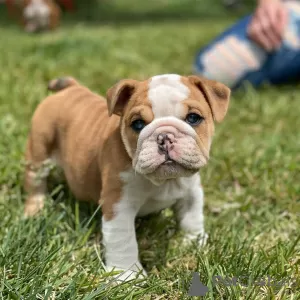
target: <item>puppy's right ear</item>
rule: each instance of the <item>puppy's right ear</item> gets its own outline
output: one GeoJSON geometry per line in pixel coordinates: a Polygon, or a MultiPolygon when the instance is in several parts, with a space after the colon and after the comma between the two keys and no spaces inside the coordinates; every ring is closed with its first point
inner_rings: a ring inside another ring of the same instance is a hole
{"type": "Polygon", "coordinates": [[[125,79],[120,81],[108,90],[106,94],[109,116],[113,114],[120,115],[122,115],[124,109],[130,98],[134,92],[135,88],[137,87],[138,81],[130,79],[125,79]]]}
{"type": "Polygon", "coordinates": [[[229,105],[231,90],[226,86],[220,82],[219,82],[202,77],[200,76],[192,75],[187,77],[203,94],[205,96],[206,100],[210,106],[213,117],[217,122],[221,122],[225,116],[229,105]]]}

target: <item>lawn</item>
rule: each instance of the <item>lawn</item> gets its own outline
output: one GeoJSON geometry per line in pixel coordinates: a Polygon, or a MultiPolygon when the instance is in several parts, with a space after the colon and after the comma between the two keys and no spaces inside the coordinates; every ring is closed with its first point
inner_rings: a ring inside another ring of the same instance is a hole
{"type": "Polygon", "coordinates": [[[208,6],[196,1],[187,1],[188,5],[201,6],[199,12],[191,6],[188,11],[183,1],[155,1],[139,5],[137,0],[129,0],[135,4],[131,18],[122,0],[115,14],[99,13],[101,22],[96,22],[95,13],[81,18],[77,23],[69,19],[54,33],[30,36],[25,34],[15,25],[1,21],[0,38],[0,170],[0,299],[190,299],[188,292],[194,271],[198,272],[202,283],[208,286],[209,291],[203,299],[300,299],[300,107],[300,87],[296,85],[277,88],[266,88],[256,91],[250,88],[233,94],[229,112],[223,123],[218,125],[213,143],[210,162],[201,172],[205,193],[205,221],[209,239],[207,246],[200,250],[194,245],[184,248],[171,210],[136,221],[141,260],[150,276],[142,287],[130,283],[115,286],[110,284],[101,259],[100,212],[97,207],[76,202],[64,182],[53,177],[50,184],[50,194],[45,209],[37,218],[25,220],[23,216],[24,196],[22,185],[24,164],[23,153],[31,116],[36,106],[48,93],[46,89],[48,80],[61,75],[71,74],[96,92],[103,93],[120,78],[142,79],[162,73],[190,74],[195,51],[237,18],[220,11],[216,7],[210,18],[206,15],[208,6]],[[212,285],[216,275],[231,278],[239,278],[242,284],[230,285],[223,282],[212,285]],[[256,281],[269,277],[273,280],[272,284],[259,286],[256,281]],[[169,12],[168,5],[174,7],[169,12]]]}

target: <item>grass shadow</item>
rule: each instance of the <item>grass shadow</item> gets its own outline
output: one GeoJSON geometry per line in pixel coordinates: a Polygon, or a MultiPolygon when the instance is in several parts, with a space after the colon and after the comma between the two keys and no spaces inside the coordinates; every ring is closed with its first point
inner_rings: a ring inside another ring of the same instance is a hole
{"type": "Polygon", "coordinates": [[[136,224],[136,229],[140,255],[141,261],[147,272],[155,268],[165,267],[167,258],[167,253],[169,246],[169,242],[172,235],[174,234],[176,226],[174,218],[168,217],[162,212],[158,212],[160,213],[153,214],[137,219],[136,224]]]}

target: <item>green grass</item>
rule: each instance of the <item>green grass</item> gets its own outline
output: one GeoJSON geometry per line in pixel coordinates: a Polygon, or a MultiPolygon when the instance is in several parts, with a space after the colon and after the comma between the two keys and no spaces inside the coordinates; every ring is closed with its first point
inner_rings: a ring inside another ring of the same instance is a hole
{"type": "MultiPolygon", "coordinates": [[[[82,204],[75,201],[64,182],[52,179],[49,198],[45,209],[38,218],[27,220],[22,218],[24,194],[22,187],[24,146],[31,116],[36,106],[47,94],[46,87],[48,80],[69,73],[100,94],[121,78],[143,79],[156,74],[167,73],[190,74],[195,51],[233,21],[234,17],[222,18],[191,18],[160,20],[130,21],[119,24],[107,21],[97,24],[93,22],[67,23],[55,33],[32,36],[24,34],[15,26],[8,24],[0,28],[0,268],[0,299],[189,299],[188,292],[193,272],[199,271],[202,283],[208,284],[210,290],[204,299],[300,299],[300,293],[300,202],[300,127],[299,108],[300,90],[298,86],[275,88],[266,88],[258,92],[251,89],[233,95],[229,112],[224,122],[218,125],[212,149],[210,162],[201,172],[206,195],[205,210],[205,224],[210,237],[207,247],[200,249],[194,246],[183,248],[171,210],[137,221],[137,228],[141,259],[150,276],[143,287],[135,287],[129,283],[115,287],[107,283],[109,279],[104,271],[101,257],[100,234],[100,213],[95,206],[82,204]],[[249,276],[248,287],[218,285],[212,288],[212,279],[214,275],[229,276],[249,276]],[[286,284],[282,287],[259,287],[254,285],[253,281],[268,275],[277,280],[298,278],[298,286],[286,284]]],[[[148,2],[145,9],[151,9],[148,2]]]]}

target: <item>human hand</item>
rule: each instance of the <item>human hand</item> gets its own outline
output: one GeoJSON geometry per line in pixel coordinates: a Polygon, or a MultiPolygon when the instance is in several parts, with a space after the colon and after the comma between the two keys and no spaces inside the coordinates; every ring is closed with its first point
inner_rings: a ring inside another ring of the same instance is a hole
{"type": "Polygon", "coordinates": [[[288,13],[286,8],[283,3],[279,0],[259,0],[258,6],[249,25],[247,29],[248,34],[251,39],[256,42],[266,50],[271,51],[279,48],[281,44],[284,32],[285,27],[288,21],[288,13]]]}

